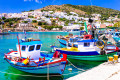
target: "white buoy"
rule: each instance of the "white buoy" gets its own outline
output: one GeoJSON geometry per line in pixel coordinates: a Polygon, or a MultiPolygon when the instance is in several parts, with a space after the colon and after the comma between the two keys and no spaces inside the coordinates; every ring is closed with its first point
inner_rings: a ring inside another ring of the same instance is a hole
{"type": "Polygon", "coordinates": [[[68,68],[69,71],[72,71],[72,68],[68,68]]]}
{"type": "Polygon", "coordinates": [[[13,51],[13,49],[9,49],[9,51],[13,51]]]}

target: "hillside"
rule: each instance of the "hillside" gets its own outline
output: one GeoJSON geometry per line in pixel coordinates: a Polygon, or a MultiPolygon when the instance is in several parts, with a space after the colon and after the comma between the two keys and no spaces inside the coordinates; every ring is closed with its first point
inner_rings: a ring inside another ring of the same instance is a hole
{"type": "Polygon", "coordinates": [[[50,10],[55,11],[64,11],[68,13],[71,12],[75,12],[79,14],[81,16],[86,15],[84,16],[89,16],[93,13],[97,13],[102,15],[102,17],[106,17],[113,16],[114,17],[116,15],[120,14],[120,11],[107,8],[106,8],[95,6],[90,7],[92,6],[77,5],[65,4],[61,5],[51,5],[44,7],[40,9],[35,10],[38,11],[52,11],[50,10]]]}
{"type": "Polygon", "coordinates": [[[85,12],[81,10],[76,9],[71,6],[65,5],[51,5],[44,7],[40,9],[37,9],[37,11],[58,11],[67,12],[68,13],[73,11],[79,14],[84,15],[85,15],[86,12],[85,12]]]}

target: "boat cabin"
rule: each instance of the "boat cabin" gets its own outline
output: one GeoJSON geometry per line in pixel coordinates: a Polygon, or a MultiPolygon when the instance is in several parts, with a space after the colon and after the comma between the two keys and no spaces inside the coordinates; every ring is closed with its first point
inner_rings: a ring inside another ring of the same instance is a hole
{"type": "Polygon", "coordinates": [[[84,35],[84,38],[82,39],[92,39],[92,35],[84,35]]]}
{"type": "Polygon", "coordinates": [[[81,51],[95,51],[95,40],[93,39],[89,39],[87,40],[83,40],[77,41],[78,43],[78,50],[81,51]]]}
{"type": "Polygon", "coordinates": [[[40,41],[32,41],[28,42],[24,42],[20,43],[20,49],[18,43],[17,45],[17,50],[19,55],[21,52],[21,57],[26,58],[27,58],[27,57],[31,59],[35,59],[35,60],[40,58],[40,53],[42,42],[40,41]]]}

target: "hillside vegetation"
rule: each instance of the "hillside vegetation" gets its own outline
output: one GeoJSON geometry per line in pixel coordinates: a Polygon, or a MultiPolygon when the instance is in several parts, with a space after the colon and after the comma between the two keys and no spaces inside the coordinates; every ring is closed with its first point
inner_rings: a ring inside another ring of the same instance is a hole
{"type": "Polygon", "coordinates": [[[95,13],[103,15],[102,16],[102,18],[109,18],[107,17],[111,16],[115,17],[116,15],[120,15],[120,11],[112,9],[106,8],[95,6],[90,6],[78,5],[64,4],[62,5],[51,5],[44,7],[40,9],[35,10],[38,11],[56,11],[54,12],[58,11],[67,12],[67,13],[72,12],[76,12],[76,13],[80,15],[78,16],[85,16],[90,17],[91,15],[91,14],[95,13]]]}

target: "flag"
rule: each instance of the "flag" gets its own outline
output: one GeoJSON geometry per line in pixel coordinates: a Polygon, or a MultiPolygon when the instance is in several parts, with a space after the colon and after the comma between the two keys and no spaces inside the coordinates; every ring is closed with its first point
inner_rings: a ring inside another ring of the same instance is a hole
{"type": "Polygon", "coordinates": [[[84,22],[85,28],[85,30],[88,34],[87,26],[86,22],[84,22]]]}

